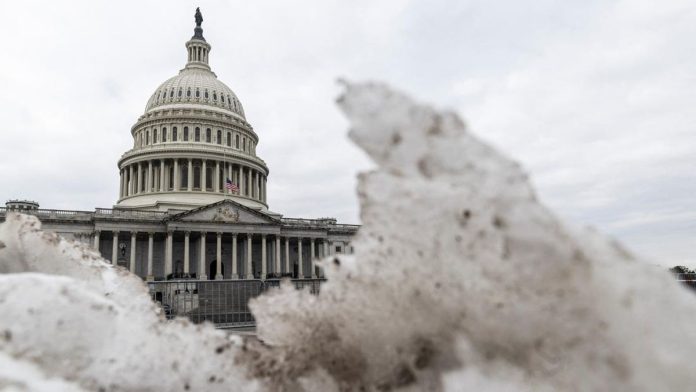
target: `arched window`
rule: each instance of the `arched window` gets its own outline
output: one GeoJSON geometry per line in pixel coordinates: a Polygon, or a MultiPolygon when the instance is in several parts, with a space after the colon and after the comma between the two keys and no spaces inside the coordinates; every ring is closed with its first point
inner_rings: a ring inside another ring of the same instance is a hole
{"type": "Polygon", "coordinates": [[[190,88],[188,89],[187,90],[186,96],[189,97],[191,96],[191,92],[190,88]]]}
{"type": "Polygon", "coordinates": [[[181,98],[182,96],[183,91],[181,90],[183,89],[179,88],[178,93],[178,97],[181,98]]]}
{"type": "Polygon", "coordinates": [[[207,88],[204,93],[204,96],[206,99],[209,98],[209,94],[207,88]]]}
{"type": "Polygon", "coordinates": [[[231,147],[231,141],[232,139],[231,132],[227,132],[227,136],[226,143],[228,147],[231,147]]]}
{"type": "Polygon", "coordinates": [[[153,144],[158,142],[158,130],[156,129],[154,130],[153,131],[153,144]]]}
{"type": "Polygon", "coordinates": [[[189,139],[189,131],[188,127],[184,127],[184,132],[183,139],[184,141],[188,141],[189,139]]]}
{"type": "Polygon", "coordinates": [[[239,149],[240,147],[240,138],[239,134],[236,134],[235,137],[235,148],[239,149]]]}
{"type": "Polygon", "coordinates": [[[247,146],[246,142],[246,138],[243,137],[242,140],[242,150],[245,151],[246,151],[247,146]]]}
{"type": "Polygon", "coordinates": [[[216,139],[217,144],[222,144],[222,132],[223,131],[219,130],[217,132],[217,141],[216,139]]]}
{"type": "Polygon", "coordinates": [[[232,106],[232,101],[229,95],[227,96],[229,107],[230,105],[230,109],[232,106]]]}
{"type": "Polygon", "coordinates": [[[195,130],[195,141],[198,142],[200,141],[200,128],[196,127],[195,130]]]}
{"type": "Polygon", "coordinates": [[[212,133],[210,128],[207,128],[206,131],[206,141],[207,143],[211,143],[211,133],[212,133]]]}
{"type": "Polygon", "coordinates": [[[162,129],[162,142],[166,142],[167,140],[167,129],[168,128],[164,127],[162,129]]]}
{"type": "Polygon", "coordinates": [[[146,144],[149,145],[150,143],[150,134],[149,130],[147,131],[146,132],[146,144]]]}
{"type": "Polygon", "coordinates": [[[173,98],[174,96],[174,88],[172,88],[170,92],[170,98],[173,98]]]}
{"type": "Polygon", "coordinates": [[[198,98],[200,97],[200,91],[197,87],[195,95],[197,99],[198,98]]]}
{"type": "Polygon", "coordinates": [[[225,98],[223,94],[221,94],[220,98],[221,96],[221,102],[224,103],[225,103],[225,98]]]}
{"type": "Polygon", "coordinates": [[[213,100],[216,101],[217,101],[217,95],[215,91],[213,91],[213,100]]]}
{"type": "Polygon", "coordinates": [[[178,140],[178,136],[177,131],[178,131],[177,127],[173,127],[172,130],[172,141],[175,142],[178,140]]]}

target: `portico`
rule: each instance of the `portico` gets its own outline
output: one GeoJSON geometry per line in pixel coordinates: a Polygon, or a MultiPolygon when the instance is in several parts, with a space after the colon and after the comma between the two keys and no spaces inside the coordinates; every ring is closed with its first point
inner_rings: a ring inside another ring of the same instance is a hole
{"type": "Polygon", "coordinates": [[[112,222],[99,224],[93,238],[95,247],[113,263],[118,264],[147,280],[184,279],[264,279],[285,276],[297,278],[314,278],[324,276],[315,265],[316,260],[328,256],[331,242],[344,242],[344,238],[331,238],[337,228],[349,229],[333,223],[329,220],[295,220],[305,222],[301,228],[292,220],[275,219],[230,200],[220,202],[189,211],[167,216],[151,215],[139,222],[129,221],[116,224],[112,222]],[[160,222],[156,223],[151,221],[158,218],[160,222]]]}

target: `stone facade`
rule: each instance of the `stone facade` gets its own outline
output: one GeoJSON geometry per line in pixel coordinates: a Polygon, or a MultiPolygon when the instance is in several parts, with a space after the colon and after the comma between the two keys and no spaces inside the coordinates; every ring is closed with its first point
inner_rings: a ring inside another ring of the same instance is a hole
{"type": "Polygon", "coordinates": [[[34,214],[40,218],[45,229],[92,246],[106,258],[149,280],[180,279],[262,279],[281,276],[300,278],[315,278],[323,275],[315,265],[315,259],[336,253],[351,253],[350,241],[359,226],[338,224],[335,219],[290,219],[268,209],[267,200],[267,180],[270,170],[256,152],[259,137],[247,121],[240,101],[231,89],[218,80],[208,64],[211,46],[206,42],[201,28],[196,26],[195,35],[186,43],[188,62],[178,75],[162,83],[148,101],[145,112],[132,127],[133,148],[123,154],[118,163],[120,185],[117,204],[111,209],[98,208],[93,211],[75,211],[40,209],[37,202],[12,200],[0,212],[0,222],[12,211],[34,214]]]}

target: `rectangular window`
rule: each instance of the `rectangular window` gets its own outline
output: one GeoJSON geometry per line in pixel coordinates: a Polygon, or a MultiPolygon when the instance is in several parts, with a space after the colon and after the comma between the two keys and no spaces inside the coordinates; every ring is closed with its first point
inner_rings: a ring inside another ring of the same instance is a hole
{"type": "Polygon", "coordinates": [[[188,127],[184,127],[184,137],[183,135],[184,141],[188,141],[189,139],[189,131],[188,127]]]}
{"type": "Polygon", "coordinates": [[[176,142],[178,139],[177,131],[177,127],[173,127],[172,130],[172,141],[176,142]]]}
{"type": "Polygon", "coordinates": [[[341,252],[341,248],[340,246],[336,246],[335,248],[335,252],[339,253],[341,252]]]}
{"type": "Polygon", "coordinates": [[[200,128],[195,128],[195,141],[198,142],[200,141],[200,128]]]}
{"type": "Polygon", "coordinates": [[[238,134],[236,135],[235,136],[235,146],[238,150],[240,146],[240,139],[238,134]]]}
{"type": "Polygon", "coordinates": [[[211,143],[211,129],[207,128],[209,129],[206,129],[206,141],[207,143],[211,143]]]}

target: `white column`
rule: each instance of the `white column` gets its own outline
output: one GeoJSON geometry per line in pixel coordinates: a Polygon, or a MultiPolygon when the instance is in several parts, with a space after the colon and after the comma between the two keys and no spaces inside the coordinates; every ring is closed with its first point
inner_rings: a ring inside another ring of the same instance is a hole
{"type": "Polygon", "coordinates": [[[136,180],[136,193],[140,193],[141,191],[143,181],[142,176],[142,163],[138,161],[136,180]]]}
{"type": "Polygon", "coordinates": [[[323,242],[323,250],[322,257],[327,257],[329,253],[329,248],[328,239],[324,239],[323,242]]]}
{"type": "Polygon", "coordinates": [[[206,271],[206,254],[205,250],[206,236],[206,232],[201,232],[200,243],[200,247],[199,270],[199,280],[207,280],[206,271]]]}
{"type": "Polygon", "coordinates": [[[133,171],[133,165],[129,165],[129,180],[128,193],[129,195],[133,195],[134,193],[133,189],[134,190],[133,171]]]}
{"type": "Polygon", "coordinates": [[[310,241],[311,252],[310,253],[310,273],[312,279],[316,278],[315,265],[315,242],[314,238],[311,238],[310,241]]]}
{"type": "Polygon", "coordinates": [[[165,253],[165,272],[164,270],[165,280],[171,274],[173,270],[173,231],[167,231],[167,236],[165,246],[166,246],[165,253]]]}
{"type": "Polygon", "coordinates": [[[178,162],[178,159],[174,159],[174,169],[173,167],[174,173],[174,180],[173,189],[174,191],[178,191],[180,187],[180,181],[179,177],[180,177],[178,162]]]}
{"type": "Polygon", "coordinates": [[[262,266],[261,273],[261,279],[264,280],[266,279],[267,269],[267,251],[266,247],[267,245],[266,238],[266,234],[262,234],[261,253],[261,258],[262,258],[261,262],[262,266]]]}
{"type": "Polygon", "coordinates": [[[130,253],[129,268],[131,273],[135,273],[136,263],[136,252],[137,236],[137,232],[133,231],[132,233],[131,231],[131,246],[130,253]]]}
{"type": "Polygon", "coordinates": [[[98,230],[96,230],[94,234],[94,241],[93,248],[98,252],[99,252],[100,238],[100,231],[98,230]]]}
{"type": "Polygon", "coordinates": [[[164,192],[165,190],[165,172],[164,168],[165,168],[164,160],[160,160],[160,166],[159,185],[158,183],[160,192],[164,192]]]}
{"type": "Polygon", "coordinates": [[[206,166],[206,160],[202,160],[201,175],[201,191],[206,191],[207,187],[207,182],[206,171],[207,173],[206,166]]]}
{"type": "Polygon", "coordinates": [[[113,231],[112,249],[111,264],[113,265],[117,265],[118,239],[119,232],[117,231],[113,231]]]}
{"type": "Polygon", "coordinates": [[[148,232],[148,248],[147,271],[147,275],[146,280],[150,281],[154,280],[153,271],[153,239],[154,233],[150,232],[149,234],[148,232]]]}
{"type": "Polygon", "coordinates": [[[247,182],[246,187],[248,194],[249,197],[252,197],[252,179],[251,170],[250,167],[247,171],[247,178],[246,176],[247,182]]]}
{"type": "Polygon", "coordinates": [[[285,270],[286,274],[291,272],[290,267],[290,262],[289,243],[290,239],[289,237],[285,237],[285,270]]]}
{"type": "Polygon", "coordinates": [[[213,184],[214,182],[214,192],[219,193],[220,191],[220,180],[219,182],[220,176],[220,165],[219,161],[216,161],[215,168],[215,178],[213,184]]]}
{"type": "Polygon", "coordinates": [[[190,272],[190,256],[189,258],[190,250],[190,231],[186,231],[185,233],[184,242],[184,270],[183,272],[186,277],[190,272]]]}
{"type": "Polygon", "coordinates": [[[193,168],[192,159],[188,159],[187,185],[187,189],[188,191],[192,191],[193,187],[193,168]]]}
{"type": "Polygon", "coordinates": [[[302,239],[300,236],[298,239],[298,276],[299,278],[303,278],[305,277],[304,272],[302,254],[302,239]]]}
{"type": "Polygon", "coordinates": [[[243,170],[241,165],[239,165],[238,170],[238,176],[237,183],[239,190],[239,195],[243,195],[244,193],[243,185],[242,181],[243,177],[243,170]]]}
{"type": "Polygon", "coordinates": [[[216,252],[216,274],[215,279],[217,280],[221,280],[223,279],[222,268],[222,254],[221,247],[222,243],[221,241],[222,233],[218,231],[217,235],[216,252]]]}
{"type": "Polygon", "coordinates": [[[247,279],[252,279],[254,278],[253,274],[252,265],[252,239],[251,234],[247,234],[246,240],[247,244],[246,265],[246,275],[247,279]]]}
{"type": "Polygon", "coordinates": [[[238,273],[237,260],[237,234],[235,233],[233,234],[232,235],[232,279],[238,279],[239,277],[238,273]]]}
{"type": "Polygon", "coordinates": [[[148,171],[146,184],[148,193],[153,191],[153,171],[152,160],[148,161],[148,171]]]}
{"type": "Polygon", "coordinates": [[[119,171],[120,176],[119,195],[119,199],[123,197],[123,187],[124,173],[122,169],[120,170],[119,171]]]}
{"type": "Polygon", "coordinates": [[[276,274],[280,274],[281,270],[281,251],[280,236],[276,236],[275,243],[275,264],[274,271],[276,274]]]}

